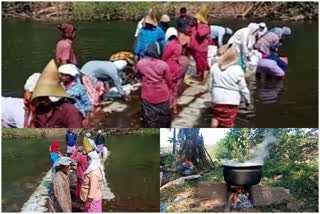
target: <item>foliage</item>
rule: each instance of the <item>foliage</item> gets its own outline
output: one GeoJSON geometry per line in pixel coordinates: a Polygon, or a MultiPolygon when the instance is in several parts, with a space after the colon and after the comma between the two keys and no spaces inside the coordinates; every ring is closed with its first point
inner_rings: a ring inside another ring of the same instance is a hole
{"type": "Polygon", "coordinates": [[[154,15],[159,19],[160,14],[164,12],[165,7],[166,3],[144,2],[74,2],[73,5],[72,15],[73,19],[84,19],[88,20],[95,19],[123,19],[136,20],[142,17],[145,10],[150,8],[154,8],[154,15]]]}

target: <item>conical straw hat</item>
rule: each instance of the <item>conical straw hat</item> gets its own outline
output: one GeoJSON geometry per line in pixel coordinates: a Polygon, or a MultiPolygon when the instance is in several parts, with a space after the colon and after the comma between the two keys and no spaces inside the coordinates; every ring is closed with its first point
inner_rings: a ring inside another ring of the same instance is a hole
{"type": "Polygon", "coordinates": [[[194,18],[198,19],[199,21],[205,24],[208,24],[208,9],[207,5],[202,5],[201,10],[200,8],[199,12],[194,15],[194,18]]]}
{"type": "Polygon", "coordinates": [[[58,69],[56,63],[52,59],[46,66],[43,71],[38,81],[33,93],[31,102],[34,103],[36,99],[36,98],[50,96],[71,98],[64,90],[62,86],[60,84],[60,79],[58,73],[58,69]]]}

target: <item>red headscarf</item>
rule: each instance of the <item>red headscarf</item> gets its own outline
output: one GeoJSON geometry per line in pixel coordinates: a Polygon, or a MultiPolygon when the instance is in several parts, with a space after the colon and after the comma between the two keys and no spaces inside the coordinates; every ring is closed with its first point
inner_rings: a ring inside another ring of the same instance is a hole
{"type": "Polygon", "coordinates": [[[68,39],[72,39],[72,35],[75,30],[76,29],[72,26],[74,25],[68,24],[61,24],[57,26],[59,30],[60,29],[62,31],[63,35],[63,37],[68,39]]]}
{"type": "Polygon", "coordinates": [[[54,152],[61,156],[63,156],[58,149],[59,147],[60,149],[60,143],[58,142],[52,142],[51,146],[50,147],[50,153],[54,152]]]}

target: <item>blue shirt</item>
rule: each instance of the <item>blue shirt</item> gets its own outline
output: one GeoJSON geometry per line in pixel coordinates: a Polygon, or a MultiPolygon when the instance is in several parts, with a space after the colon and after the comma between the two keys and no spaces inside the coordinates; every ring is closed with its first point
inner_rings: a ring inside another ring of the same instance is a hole
{"type": "Polygon", "coordinates": [[[79,79],[77,78],[74,82],[73,86],[70,88],[65,90],[67,94],[68,94],[73,98],[75,99],[75,106],[81,113],[85,118],[86,116],[86,114],[90,111],[92,110],[92,105],[90,100],[87,94],[87,92],[83,85],[81,84],[79,79]]]}
{"type": "Polygon", "coordinates": [[[163,31],[160,27],[154,27],[156,28],[148,29],[144,28],[140,29],[138,37],[137,45],[135,51],[135,55],[142,57],[144,57],[145,53],[146,50],[148,45],[154,42],[158,42],[162,48],[166,45],[165,36],[164,32],[163,31]]]}
{"type": "Polygon", "coordinates": [[[50,162],[52,167],[56,161],[57,160],[61,157],[57,154],[58,153],[52,152],[50,156],[50,162]]]}
{"type": "Polygon", "coordinates": [[[67,145],[71,147],[75,146],[77,137],[78,136],[74,133],[73,132],[70,136],[70,132],[68,131],[65,136],[66,137],[66,141],[67,145]]]}
{"type": "Polygon", "coordinates": [[[211,37],[211,38],[216,39],[218,43],[219,48],[220,47],[223,46],[223,38],[226,33],[226,28],[221,26],[213,25],[210,26],[210,27],[211,35],[210,33],[211,37]]]}

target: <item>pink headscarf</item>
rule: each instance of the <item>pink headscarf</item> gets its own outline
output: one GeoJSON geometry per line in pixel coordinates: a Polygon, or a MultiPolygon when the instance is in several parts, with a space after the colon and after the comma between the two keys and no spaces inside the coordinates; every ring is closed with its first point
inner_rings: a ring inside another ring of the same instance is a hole
{"type": "Polygon", "coordinates": [[[60,29],[61,30],[63,34],[62,34],[64,38],[71,39],[72,39],[72,35],[75,30],[76,29],[72,26],[74,25],[68,24],[61,24],[57,26],[59,30],[60,29]]]}

